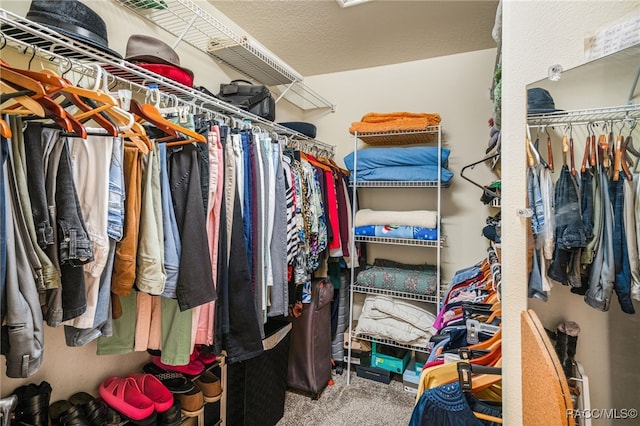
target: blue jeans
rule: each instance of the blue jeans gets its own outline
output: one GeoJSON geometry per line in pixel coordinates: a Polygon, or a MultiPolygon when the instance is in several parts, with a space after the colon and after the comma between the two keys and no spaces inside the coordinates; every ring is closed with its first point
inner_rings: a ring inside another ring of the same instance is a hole
{"type": "Polygon", "coordinates": [[[623,312],[630,314],[634,314],[635,310],[630,296],[631,274],[628,252],[624,230],[624,184],[625,177],[621,173],[619,181],[609,181],[609,189],[611,200],[613,207],[613,242],[615,273],[614,289],[616,293],[623,312]]]}
{"type": "Polygon", "coordinates": [[[244,182],[238,184],[238,188],[243,188],[244,196],[243,216],[244,224],[244,234],[248,260],[249,271],[252,270],[253,261],[252,238],[253,236],[252,231],[253,227],[252,218],[252,202],[253,176],[251,172],[252,168],[251,157],[251,134],[247,131],[241,131],[241,139],[244,156],[243,158],[244,164],[244,182]]]}
{"type": "Polygon", "coordinates": [[[590,169],[586,169],[584,173],[581,174],[581,183],[580,187],[581,191],[581,208],[584,232],[586,240],[589,241],[593,238],[594,216],[593,182],[593,175],[590,169]]]}
{"type": "Polygon", "coordinates": [[[160,167],[160,176],[163,218],[164,242],[164,262],[166,277],[165,285],[162,296],[166,298],[176,298],[176,291],[178,279],[179,264],[181,249],[181,242],[172,201],[168,175],[167,162],[167,150],[165,144],[158,144],[160,167]]]}
{"type": "Polygon", "coordinates": [[[108,219],[107,233],[110,238],[116,241],[121,241],[124,232],[125,192],[123,165],[123,141],[119,138],[114,138],[111,163],[109,173],[109,196],[108,219]]]}

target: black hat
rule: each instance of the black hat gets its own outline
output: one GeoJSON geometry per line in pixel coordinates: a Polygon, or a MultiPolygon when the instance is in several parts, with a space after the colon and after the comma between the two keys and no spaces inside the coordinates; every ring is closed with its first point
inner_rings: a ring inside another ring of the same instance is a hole
{"type": "Polygon", "coordinates": [[[103,19],[94,11],[84,4],[76,0],[61,0],[57,1],[47,0],[33,0],[25,18],[57,31],[63,35],[86,44],[96,49],[119,58],[123,58],[120,54],[109,48],[106,25],[103,19]]]}
{"type": "Polygon", "coordinates": [[[304,135],[311,138],[316,138],[316,126],[310,123],[304,122],[282,122],[278,124],[284,127],[288,128],[304,135]]]}
{"type": "Polygon", "coordinates": [[[564,111],[555,108],[555,104],[553,98],[547,90],[540,88],[532,88],[527,90],[528,104],[528,114],[533,114],[550,113],[560,111],[564,111]]]}

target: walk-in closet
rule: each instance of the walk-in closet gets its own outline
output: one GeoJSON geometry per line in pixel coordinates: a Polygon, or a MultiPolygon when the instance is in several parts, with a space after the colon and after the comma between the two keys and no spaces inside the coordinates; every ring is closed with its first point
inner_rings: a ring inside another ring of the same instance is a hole
{"type": "Polygon", "coordinates": [[[2,315],[0,425],[320,425],[356,424],[413,425],[474,424],[603,426],[638,423],[640,400],[635,356],[640,350],[640,156],[640,1],[557,2],[552,0],[412,1],[370,0],[279,1],[157,0],[4,0],[0,6],[0,203],[0,303],[2,315]]]}

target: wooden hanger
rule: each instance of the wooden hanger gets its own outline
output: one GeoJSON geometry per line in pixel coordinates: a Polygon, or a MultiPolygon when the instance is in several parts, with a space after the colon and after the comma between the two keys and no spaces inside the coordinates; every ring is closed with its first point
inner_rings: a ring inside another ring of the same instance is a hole
{"type": "Polygon", "coordinates": [[[10,138],[12,135],[10,127],[6,121],[4,119],[0,118],[0,134],[1,136],[6,138],[10,138]]]}
{"type": "MultiPolygon", "coordinates": [[[[0,79],[0,93],[10,95],[10,99],[25,108],[24,109],[10,108],[2,109],[2,113],[26,115],[30,115],[34,114],[40,117],[45,117],[46,113],[42,105],[28,95],[24,94],[20,95],[23,91],[16,89],[0,79]]],[[[33,94],[34,92],[26,89],[26,93],[33,94]]]]}
{"type": "Polygon", "coordinates": [[[206,138],[202,135],[191,130],[178,125],[164,118],[154,106],[150,104],[141,104],[136,100],[132,98],[130,106],[130,112],[134,113],[140,119],[152,124],[169,136],[157,139],[158,142],[167,143],[167,146],[172,146],[188,144],[194,142],[207,143],[206,138]],[[181,139],[181,134],[187,136],[188,139],[181,139]]]}

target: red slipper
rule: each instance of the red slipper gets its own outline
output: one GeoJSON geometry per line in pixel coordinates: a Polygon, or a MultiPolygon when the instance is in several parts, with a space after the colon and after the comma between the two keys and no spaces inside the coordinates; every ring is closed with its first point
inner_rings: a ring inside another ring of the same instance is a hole
{"type": "Polygon", "coordinates": [[[160,413],[167,411],[173,405],[174,399],[172,393],[153,375],[141,373],[138,373],[128,376],[133,379],[143,394],[153,401],[156,411],[160,413]]]}
{"type": "Polygon", "coordinates": [[[152,356],[151,358],[153,363],[159,367],[165,370],[179,372],[191,376],[196,376],[200,374],[204,371],[204,365],[200,361],[196,360],[192,361],[188,364],[184,365],[168,365],[161,362],[161,358],[158,356],[152,356]]]}
{"type": "Polygon", "coordinates": [[[134,379],[128,378],[122,378],[113,376],[104,380],[99,387],[99,393],[103,400],[110,406],[122,414],[134,420],[142,420],[154,414],[155,407],[154,402],[141,392],[134,379]]]}

